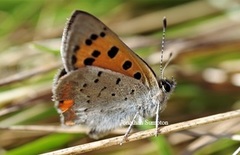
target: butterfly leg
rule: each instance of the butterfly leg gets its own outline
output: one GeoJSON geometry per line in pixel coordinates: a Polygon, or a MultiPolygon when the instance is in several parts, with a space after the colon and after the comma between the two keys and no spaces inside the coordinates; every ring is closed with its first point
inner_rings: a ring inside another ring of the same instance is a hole
{"type": "Polygon", "coordinates": [[[134,117],[131,122],[122,140],[120,143],[121,146],[126,140],[131,130],[133,125],[134,125],[134,122],[136,118],[139,113],[138,111],[134,116],[134,117]]]}
{"type": "MultiPolygon", "coordinates": [[[[158,101],[157,105],[156,114],[155,127],[156,131],[155,132],[155,136],[158,136],[158,132],[159,118],[159,112],[160,108],[160,104],[158,101]]],[[[154,100],[156,100],[156,99],[160,94],[160,92],[158,93],[157,94],[153,96],[154,100]]]]}
{"type": "Polygon", "coordinates": [[[155,122],[156,120],[155,124],[156,122],[155,126],[156,125],[155,129],[156,127],[155,136],[158,136],[158,132],[159,118],[159,112],[160,104],[158,101],[157,106],[156,115],[156,119],[155,122]]]}

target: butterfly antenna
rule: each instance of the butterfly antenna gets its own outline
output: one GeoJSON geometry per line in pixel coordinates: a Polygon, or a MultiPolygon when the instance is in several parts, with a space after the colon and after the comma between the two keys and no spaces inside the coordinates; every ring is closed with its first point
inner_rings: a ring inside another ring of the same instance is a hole
{"type": "Polygon", "coordinates": [[[169,55],[169,57],[166,63],[162,69],[162,76],[161,74],[162,78],[163,80],[163,75],[164,71],[168,65],[171,61],[172,55],[172,51],[169,55]]]}
{"type": "MultiPolygon", "coordinates": [[[[163,68],[163,56],[165,41],[165,35],[167,24],[167,20],[165,16],[163,19],[163,26],[162,41],[161,53],[160,64],[160,72],[162,77],[160,78],[163,79],[163,72],[166,67],[166,64],[163,68]]],[[[169,61],[168,62],[169,64],[169,61]]]]}

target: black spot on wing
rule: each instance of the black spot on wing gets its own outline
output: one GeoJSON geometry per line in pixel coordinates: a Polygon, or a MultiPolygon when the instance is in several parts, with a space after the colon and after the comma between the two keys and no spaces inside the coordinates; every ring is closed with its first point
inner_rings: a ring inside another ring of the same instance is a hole
{"type": "Polygon", "coordinates": [[[119,77],[116,81],[117,86],[120,82],[121,80],[119,77]]]}
{"type": "Polygon", "coordinates": [[[102,71],[99,71],[97,75],[99,78],[102,74],[102,71]]]}
{"type": "Polygon", "coordinates": [[[94,83],[98,83],[99,81],[99,79],[95,79],[94,82],[94,83]]]}
{"type": "Polygon", "coordinates": [[[92,40],[88,39],[86,39],[85,44],[89,46],[92,45],[92,40]]]}
{"type": "Polygon", "coordinates": [[[73,52],[76,53],[80,48],[80,46],[79,45],[75,45],[73,49],[73,52]]]}
{"type": "Polygon", "coordinates": [[[131,68],[132,64],[132,62],[128,60],[126,61],[125,61],[123,65],[122,64],[122,68],[125,70],[129,70],[127,69],[131,68]]]}
{"type": "Polygon", "coordinates": [[[97,97],[101,97],[100,96],[102,92],[103,91],[108,88],[104,86],[100,91],[97,97]]]}
{"type": "Polygon", "coordinates": [[[142,76],[140,72],[136,72],[134,75],[134,78],[139,80],[139,78],[140,80],[142,76]]]}
{"type": "Polygon", "coordinates": [[[119,49],[115,46],[114,46],[108,51],[108,55],[111,59],[115,57],[119,51],[119,49]]]}
{"type": "Polygon", "coordinates": [[[101,54],[100,51],[96,50],[95,49],[92,53],[92,56],[96,58],[101,54]]]}
{"type": "Polygon", "coordinates": [[[90,39],[95,40],[98,38],[98,35],[94,34],[93,33],[90,37],[90,39]]]}
{"type": "Polygon", "coordinates": [[[72,55],[71,60],[73,66],[77,61],[77,57],[74,55],[72,55]]]}
{"type": "Polygon", "coordinates": [[[84,65],[92,65],[95,60],[94,58],[86,58],[84,61],[84,65]]]}
{"type": "Polygon", "coordinates": [[[101,37],[105,37],[106,35],[106,33],[105,32],[101,32],[100,35],[101,37]]]}
{"type": "Polygon", "coordinates": [[[134,94],[135,90],[132,89],[130,93],[132,96],[134,94]]]}

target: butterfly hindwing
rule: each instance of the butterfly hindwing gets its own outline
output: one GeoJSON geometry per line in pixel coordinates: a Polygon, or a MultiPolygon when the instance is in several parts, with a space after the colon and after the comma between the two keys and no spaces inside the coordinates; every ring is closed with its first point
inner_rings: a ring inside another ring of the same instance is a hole
{"type": "Polygon", "coordinates": [[[155,110],[154,106],[150,106],[151,100],[149,94],[149,89],[144,85],[137,80],[119,73],[113,72],[110,70],[104,69],[97,67],[91,66],[87,66],[74,71],[69,74],[62,76],[58,81],[54,90],[55,94],[54,98],[59,101],[64,101],[64,103],[57,102],[57,109],[61,109],[62,115],[62,124],[69,125],[81,124],[89,127],[92,135],[95,139],[101,137],[101,133],[105,133],[119,126],[130,124],[131,121],[136,113],[139,111],[139,114],[136,120],[141,119],[144,115],[146,118],[149,109],[155,110]]]}

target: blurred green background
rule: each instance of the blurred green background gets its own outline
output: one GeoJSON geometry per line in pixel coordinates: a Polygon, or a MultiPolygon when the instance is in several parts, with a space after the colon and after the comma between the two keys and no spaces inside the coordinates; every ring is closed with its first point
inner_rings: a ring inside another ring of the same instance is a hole
{"type": "MultiPolygon", "coordinates": [[[[161,119],[167,121],[171,124],[233,110],[239,109],[240,105],[239,95],[240,83],[240,2],[236,0],[204,0],[200,1],[192,0],[127,0],[74,0],[70,1],[64,0],[38,0],[32,1],[28,0],[0,0],[0,43],[0,127],[16,125],[38,125],[42,126],[55,125],[60,125],[59,116],[54,108],[54,104],[51,100],[51,89],[53,77],[62,64],[59,50],[61,45],[61,35],[67,19],[75,9],[84,10],[94,15],[100,19],[123,39],[125,43],[152,66],[159,75],[160,52],[162,31],[162,18],[166,15],[168,22],[164,58],[168,57],[169,53],[173,52],[173,59],[165,71],[167,77],[173,76],[177,82],[177,87],[169,102],[167,107],[161,115],[161,119]]],[[[156,137],[91,152],[87,154],[144,154],[231,154],[240,146],[239,142],[230,139],[229,135],[240,133],[240,119],[232,119],[224,122],[201,127],[190,131],[196,134],[182,133],[174,133],[169,135],[156,137]],[[217,135],[212,139],[209,134],[217,135]]],[[[52,133],[41,131],[22,131],[0,130],[0,154],[37,154],[64,148],[93,141],[84,134],[52,133]]]]}

